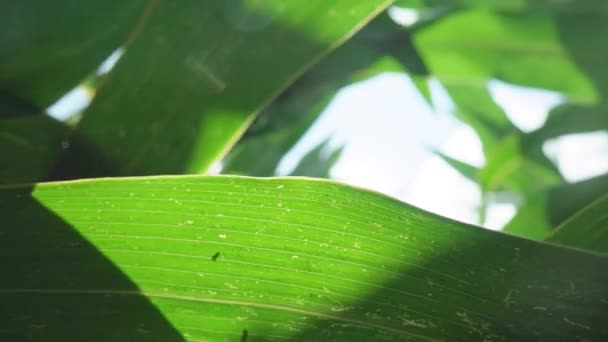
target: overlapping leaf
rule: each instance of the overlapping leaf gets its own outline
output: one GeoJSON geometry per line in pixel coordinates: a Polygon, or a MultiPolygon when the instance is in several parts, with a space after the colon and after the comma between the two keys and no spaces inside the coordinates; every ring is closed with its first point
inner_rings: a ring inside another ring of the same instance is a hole
{"type": "MultiPolygon", "coordinates": [[[[150,1],[138,25],[124,45],[124,55],[98,92],[97,96],[79,126],[79,140],[88,153],[72,153],[62,169],[70,171],[78,169],[87,155],[96,154],[109,165],[96,165],[95,168],[109,169],[118,174],[196,173],[206,170],[212,162],[223,156],[247,127],[258,111],[308,67],[389,4],[387,0],[363,1],[325,1],[301,2],[232,0],[219,2],[188,1],[184,2],[150,1]]],[[[88,165],[99,163],[91,160],[88,165]]]]}

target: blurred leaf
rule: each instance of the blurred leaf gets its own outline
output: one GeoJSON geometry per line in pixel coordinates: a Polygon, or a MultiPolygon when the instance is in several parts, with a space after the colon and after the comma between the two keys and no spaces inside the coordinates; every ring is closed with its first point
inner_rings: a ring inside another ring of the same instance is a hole
{"type": "MultiPolygon", "coordinates": [[[[341,42],[390,3],[386,0],[355,2],[343,0],[330,2],[318,0],[303,2],[233,0],[217,2],[205,2],[191,0],[184,2],[158,2],[141,21],[125,49],[125,53],[103,85],[79,125],[80,137],[110,161],[118,174],[198,173],[207,170],[211,163],[223,156],[248,126],[256,113],[309,66],[341,42]]],[[[71,154],[62,169],[76,170],[85,156],[71,154]]]]}
{"type": "Polygon", "coordinates": [[[129,34],[144,11],[145,0],[139,0],[122,2],[110,1],[87,1],[85,6],[80,0],[60,0],[56,1],[37,0],[33,1],[0,1],[0,80],[0,89],[4,92],[40,108],[46,108],[92,73],[111,53],[127,40],[129,34]]]}
{"type": "Polygon", "coordinates": [[[480,170],[479,177],[479,183],[484,191],[489,192],[505,189],[522,194],[530,194],[540,190],[544,190],[551,186],[559,184],[562,180],[559,174],[555,171],[527,158],[521,153],[520,137],[517,133],[504,138],[502,142],[496,145],[493,150],[488,153],[490,157],[485,166],[480,170]]]}
{"type": "Polygon", "coordinates": [[[223,174],[241,174],[255,176],[272,176],[284,155],[295,145],[338,92],[344,86],[370,78],[384,72],[396,71],[401,72],[406,71],[404,62],[415,55],[408,33],[396,24],[384,13],[373,20],[350,40],[330,54],[307,72],[285,91],[266,109],[261,113],[242,138],[229,153],[224,161],[223,174]]]}
{"type": "Polygon", "coordinates": [[[432,104],[428,81],[430,75],[424,61],[418,52],[414,44],[411,31],[399,25],[385,12],[364,29],[360,33],[355,39],[360,39],[380,54],[392,57],[398,61],[407,71],[415,85],[428,104],[432,104]]]}
{"type": "Polygon", "coordinates": [[[536,239],[542,239],[546,237],[553,228],[564,222],[567,218],[571,216],[599,197],[608,192],[608,174],[604,175],[579,182],[567,184],[562,184],[530,195],[519,209],[516,215],[503,230],[519,236],[536,239]]]}
{"type": "Polygon", "coordinates": [[[545,125],[541,128],[529,134],[526,144],[531,153],[540,153],[543,144],[546,140],[560,135],[595,131],[600,130],[608,130],[608,70],[605,65],[608,54],[608,45],[603,38],[608,35],[608,2],[598,3],[596,11],[576,12],[561,12],[557,20],[560,36],[564,46],[572,57],[587,74],[600,94],[599,101],[595,103],[568,103],[553,110],[550,114],[545,125]]]}
{"type": "Polygon", "coordinates": [[[488,210],[490,203],[488,200],[488,193],[499,191],[504,189],[515,172],[522,167],[523,159],[519,152],[519,142],[516,135],[510,135],[494,146],[487,152],[489,159],[484,166],[480,170],[478,174],[478,182],[482,192],[482,196],[479,219],[480,223],[486,222],[488,210]]]}
{"type": "Polygon", "coordinates": [[[608,196],[604,195],[582,209],[570,217],[552,232],[546,239],[546,241],[587,250],[603,253],[608,253],[608,196]]]}
{"type": "Polygon", "coordinates": [[[534,337],[543,340],[605,340],[608,336],[606,299],[608,295],[608,258],[571,249],[522,239],[457,223],[374,193],[326,181],[299,179],[266,179],[184,176],[96,180],[39,184],[30,196],[30,187],[0,188],[0,213],[7,223],[0,228],[0,264],[14,271],[0,283],[0,314],[10,319],[1,321],[0,336],[3,340],[37,339],[42,340],[237,340],[244,335],[259,340],[526,340],[534,337]]]}
{"type": "Polygon", "coordinates": [[[529,239],[540,240],[544,239],[554,226],[550,221],[550,219],[547,214],[547,193],[546,192],[539,192],[527,196],[521,206],[517,208],[517,211],[515,215],[502,229],[502,231],[518,236],[529,239]]]}
{"type": "Polygon", "coordinates": [[[551,15],[540,13],[533,13],[518,15],[508,15],[482,10],[468,10],[453,14],[422,30],[417,31],[415,39],[417,47],[430,69],[445,84],[467,84],[473,82],[486,82],[493,77],[516,84],[555,90],[581,101],[593,102],[597,100],[597,93],[588,77],[583,74],[571,59],[567,51],[562,47],[555,23],[551,15]]]}
{"type": "Polygon", "coordinates": [[[603,12],[608,11],[608,4],[603,0],[589,0],[567,1],[545,0],[396,0],[394,5],[406,8],[423,9],[429,10],[444,7],[452,7],[461,8],[472,7],[489,9],[501,12],[523,13],[532,11],[561,12],[581,13],[588,12],[603,12]]]}
{"type": "Polygon", "coordinates": [[[45,115],[0,119],[0,184],[14,184],[34,182],[45,179],[54,165],[62,149],[61,143],[68,133],[68,128],[61,123],[45,115]]]}
{"type": "Polygon", "coordinates": [[[585,206],[601,196],[608,191],[608,174],[596,177],[575,183],[566,184],[556,187],[550,191],[549,196],[548,211],[554,227],[574,214],[585,206]]]}
{"type": "Polygon", "coordinates": [[[330,178],[330,172],[332,167],[339,158],[344,147],[341,147],[331,150],[330,149],[329,139],[326,140],[320,143],[305,155],[294,170],[289,174],[292,176],[301,176],[323,178],[330,178]]]}
{"type": "Polygon", "coordinates": [[[294,96],[283,96],[276,101],[258,117],[252,128],[230,152],[224,161],[223,174],[238,174],[254,176],[273,176],[282,158],[291,149],[310,127],[314,121],[333,97],[331,91],[335,88],[329,84],[326,90],[323,86],[306,88],[301,91],[295,91],[294,96]]]}
{"type": "Polygon", "coordinates": [[[463,176],[469,180],[476,183],[478,182],[478,175],[479,169],[476,167],[467,163],[451,157],[446,155],[439,151],[433,151],[433,153],[439,157],[457,171],[463,176]]]}

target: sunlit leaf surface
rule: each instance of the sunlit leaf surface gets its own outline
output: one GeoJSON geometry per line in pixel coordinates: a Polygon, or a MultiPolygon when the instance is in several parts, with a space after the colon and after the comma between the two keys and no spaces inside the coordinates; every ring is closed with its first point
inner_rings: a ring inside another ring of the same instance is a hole
{"type": "Polygon", "coordinates": [[[14,187],[0,189],[0,210],[5,222],[0,231],[0,263],[9,273],[0,284],[1,336],[3,340],[30,338],[41,340],[222,340],[304,340],[522,340],[533,338],[544,340],[602,340],[608,338],[608,291],[607,258],[464,225],[428,213],[381,195],[326,181],[303,179],[269,179],[183,176],[171,177],[112,179],[41,184],[32,188],[14,187]]]}

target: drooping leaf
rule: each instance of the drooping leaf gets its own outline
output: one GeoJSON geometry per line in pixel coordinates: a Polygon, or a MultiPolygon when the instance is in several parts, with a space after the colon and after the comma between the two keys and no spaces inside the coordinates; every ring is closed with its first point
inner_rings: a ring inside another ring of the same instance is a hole
{"type": "Polygon", "coordinates": [[[28,337],[43,340],[123,340],[144,339],[169,341],[261,339],[266,340],[481,340],[572,339],[603,340],[607,338],[608,290],[608,258],[571,249],[527,240],[461,224],[428,213],[386,197],[330,182],[304,179],[257,179],[249,178],[184,176],[170,177],[112,179],[41,184],[31,188],[12,187],[0,189],[0,211],[6,222],[1,229],[0,264],[12,272],[0,283],[1,321],[0,338],[12,340],[28,337]]]}
{"type": "MultiPolygon", "coordinates": [[[[157,2],[135,31],[121,59],[106,80],[79,125],[79,138],[99,152],[118,174],[203,173],[212,162],[222,157],[247,127],[257,112],[308,67],[354,32],[389,4],[389,0],[359,1],[324,1],[302,2],[233,0],[217,2],[191,1],[182,2],[157,2]]],[[[70,154],[63,169],[74,170],[82,161],[83,155],[70,154]]]]}

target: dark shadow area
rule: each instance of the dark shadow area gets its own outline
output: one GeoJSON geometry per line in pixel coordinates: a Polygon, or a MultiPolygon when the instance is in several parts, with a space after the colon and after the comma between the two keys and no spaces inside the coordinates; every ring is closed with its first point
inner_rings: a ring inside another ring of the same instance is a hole
{"type": "MultiPolygon", "coordinates": [[[[550,246],[506,235],[496,240],[493,232],[476,228],[429,226],[429,229],[455,229],[459,236],[448,246],[440,245],[441,255],[433,249],[432,236],[416,235],[416,246],[430,259],[415,266],[394,270],[400,275],[383,284],[383,288],[353,305],[350,310],[329,313],[341,318],[335,320],[327,319],[314,322],[320,329],[304,331],[294,337],[293,341],[347,341],[370,340],[387,341],[410,340],[483,341],[510,341],[607,340],[608,303],[604,300],[608,295],[608,276],[605,271],[608,267],[608,258],[582,254],[573,250],[556,250],[550,246]]],[[[418,225],[421,230],[425,224],[418,225]]]]}
{"type": "Polygon", "coordinates": [[[94,145],[88,142],[75,130],[69,140],[69,144],[64,151],[59,157],[57,162],[51,170],[48,176],[48,180],[63,180],[84,178],[113,177],[120,175],[113,163],[113,162],[104,157],[94,145]]]}
{"type": "Polygon", "coordinates": [[[43,111],[35,105],[32,104],[0,88],[0,120],[38,115],[42,115],[43,111]]]}
{"type": "Polygon", "coordinates": [[[45,179],[62,151],[61,143],[69,130],[65,125],[45,115],[32,115],[0,119],[0,184],[25,184],[45,179]]]}
{"type": "Polygon", "coordinates": [[[31,1],[0,1],[0,30],[5,33],[0,36],[0,88],[18,98],[33,104],[42,109],[48,107],[86,78],[120,43],[131,29],[145,3],[145,0],[135,0],[127,2],[90,1],[84,6],[81,1],[69,0],[60,0],[52,2],[41,0],[31,1]]]}
{"type": "Polygon", "coordinates": [[[115,292],[125,291],[133,293],[138,291],[137,286],[67,223],[47,209],[32,197],[30,188],[2,188],[0,192],[0,206],[3,222],[0,232],[0,266],[4,273],[0,282],[0,341],[183,341],[182,337],[154,306],[145,297],[138,295],[120,295],[115,292]]]}

